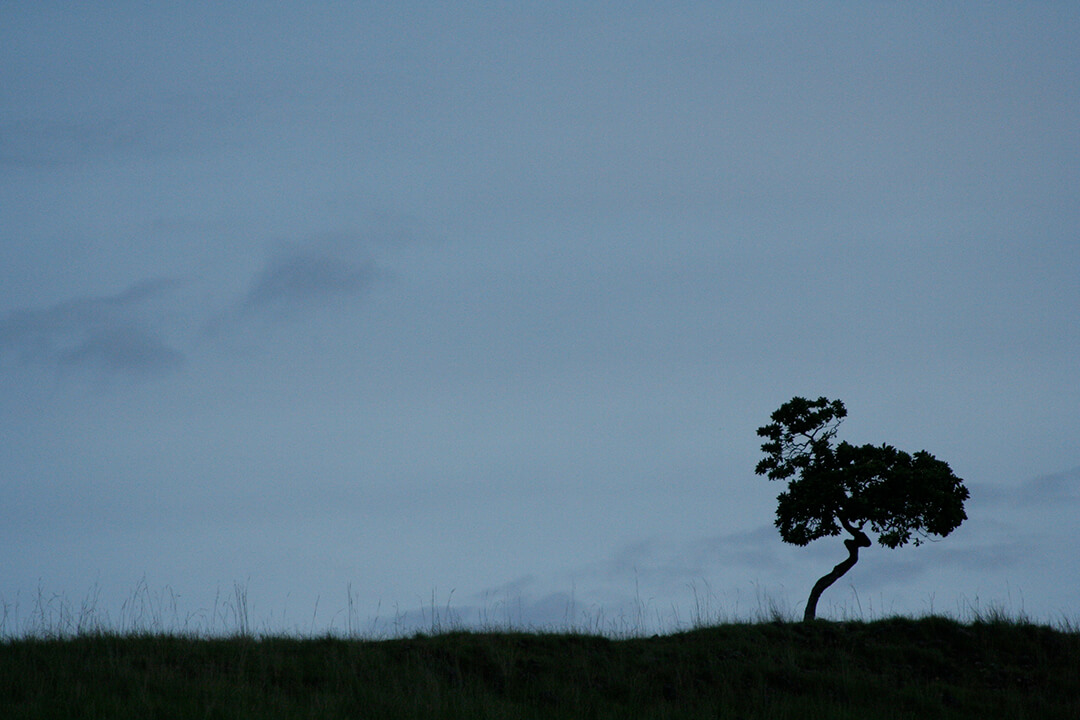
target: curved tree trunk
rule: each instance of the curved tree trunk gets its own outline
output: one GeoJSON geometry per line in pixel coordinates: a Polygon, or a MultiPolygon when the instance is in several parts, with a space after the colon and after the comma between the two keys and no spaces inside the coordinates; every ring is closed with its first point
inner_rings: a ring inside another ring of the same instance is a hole
{"type": "Polygon", "coordinates": [[[844,540],[844,544],[848,550],[849,556],[816,582],[811,591],[804,613],[804,622],[816,619],[816,606],[821,595],[825,590],[846,573],[857,563],[859,548],[871,546],[871,541],[862,530],[844,523],[846,529],[853,534],[853,538],[844,540]]]}

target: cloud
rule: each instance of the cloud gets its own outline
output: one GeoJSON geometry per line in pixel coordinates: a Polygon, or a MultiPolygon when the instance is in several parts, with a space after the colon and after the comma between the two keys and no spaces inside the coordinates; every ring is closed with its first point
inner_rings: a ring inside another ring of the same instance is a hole
{"type": "Polygon", "coordinates": [[[298,306],[318,304],[355,296],[367,288],[376,275],[372,263],[360,264],[313,252],[297,252],[269,263],[265,269],[257,275],[242,304],[246,310],[282,312],[298,306]]]}
{"type": "Polygon", "coordinates": [[[160,320],[154,311],[153,304],[179,283],[175,280],[162,278],[139,282],[114,295],[80,297],[48,307],[14,310],[0,318],[0,356],[13,355],[24,363],[49,367],[86,368],[107,374],[156,375],[174,371],[183,364],[184,354],[166,343],[160,336],[160,320]]]}
{"type": "Polygon", "coordinates": [[[983,483],[969,483],[973,499],[992,508],[1058,508],[1080,504],[1080,466],[1062,472],[1039,476],[1015,486],[1005,487],[983,483]]]}
{"type": "Polygon", "coordinates": [[[1041,476],[1029,481],[1022,486],[1018,492],[1019,500],[1026,505],[1074,505],[1080,502],[1080,467],[1064,472],[1041,476]]]}
{"type": "Polygon", "coordinates": [[[614,549],[608,556],[575,569],[572,574],[578,577],[589,577],[610,588],[625,588],[639,586],[642,592],[676,588],[688,588],[704,578],[721,576],[739,581],[767,579],[782,576],[789,568],[790,560],[785,557],[784,548],[772,526],[763,525],[754,529],[677,541],[649,538],[626,544],[614,549]]]}
{"type": "MultiPolygon", "coordinates": [[[[373,262],[363,262],[346,259],[338,255],[321,253],[314,250],[302,250],[271,260],[254,278],[237,306],[233,320],[256,316],[267,317],[277,321],[316,311],[328,309],[341,309],[362,295],[378,274],[373,262]]],[[[211,324],[214,331],[221,331],[223,316],[211,324]]]]}
{"type": "Polygon", "coordinates": [[[207,92],[163,94],[143,97],[137,107],[120,105],[103,114],[72,120],[67,117],[45,116],[0,122],[0,167],[61,167],[105,160],[197,152],[222,145],[228,129],[234,127],[246,117],[239,100],[231,94],[207,92]]]}
{"type": "MultiPolygon", "coordinates": [[[[50,306],[17,309],[0,316],[0,360],[14,359],[26,365],[71,371],[84,370],[104,376],[150,377],[174,373],[185,364],[187,353],[170,338],[187,327],[203,327],[204,337],[222,338],[247,332],[246,321],[257,317],[275,322],[330,307],[340,309],[360,296],[380,274],[372,262],[346,259],[347,254],[309,250],[293,251],[268,262],[249,282],[247,290],[233,300],[207,307],[202,297],[192,305],[193,297],[179,297],[173,292],[182,282],[172,278],[156,278],[138,282],[115,294],[78,297],[50,306]]],[[[257,335],[266,331],[265,323],[254,322],[253,330],[257,335]]]]}
{"type": "Polygon", "coordinates": [[[168,346],[158,337],[140,328],[130,327],[109,328],[93,333],[77,346],[62,353],[59,360],[62,365],[92,367],[108,375],[116,374],[149,375],[163,374],[177,369],[184,363],[184,354],[168,346]]]}
{"type": "MultiPolygon", "coordinates": [[[[751,529],[676,542],[648,540],[622,546],[597,563],[578,569],[576,576],[591,578],[614,589],[639,586],[644,598],[654,592],[669,593],[674,589],[695,589],[700,582],[715,581],[718,587],[737,587],[747,582],[782,588],[785,582],[796,577],[815,579],[823,575],[847,555],[840,538],[822,540],[802,549],[783,544],[771,524],[751,529]]],[[[876,545],[863,552],[855,569],[844,577],[843,584],[854,584],[867,592],[894,585],[907,585],[936,571],[1000,573],[1003,569],[1021,566],[1041,541],[1036,537],[995,536],[984,530],[965,542],[952,542],[953,538],[916,549],[888,550],[876,545]]],[[[739,601],[737,597],[713,598],[730,603],[739,601]]],[[[795,596],[799,598],[804,588],[796,586],[795,596]]]]}

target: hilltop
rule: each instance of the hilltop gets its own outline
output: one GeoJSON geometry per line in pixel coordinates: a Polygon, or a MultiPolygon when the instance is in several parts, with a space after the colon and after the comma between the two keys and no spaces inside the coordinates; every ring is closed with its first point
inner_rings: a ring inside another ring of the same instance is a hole
{"type": "Polygon", "coordinates": [[[505,632],[458,632],[379,640],[237,636],[217,639],[145,634],[96,634],[60,639],[14,638],[0,644],[0,703],[6,718],[293,718],[775,718],[1062,718],[1080,718],[1080,633],[1021,622],[996,621],[965,624],[943,617],[897,618],[866,622],[770,622],[722,625],[650,638],[615,639],[581,634],[505,632]]]}

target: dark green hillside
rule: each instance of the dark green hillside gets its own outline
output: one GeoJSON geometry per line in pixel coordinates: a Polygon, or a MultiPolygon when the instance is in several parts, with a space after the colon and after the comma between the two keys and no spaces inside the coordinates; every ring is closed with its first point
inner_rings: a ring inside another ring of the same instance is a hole
{"type": "Polygon", "coordinates": [[[829,718],[981,718],[1080,719],[1080,634],[1025,623],[979,622],[969,625],[940,618],[853,622],[731,624],[661,637],[619,640],[572,634],[461,633],[377,641],[330,639],[201,639],[146,635],[131,637],[105,635],[59,640],[17,639],[0,644],[0,718],[394,718],[829,718]]]}

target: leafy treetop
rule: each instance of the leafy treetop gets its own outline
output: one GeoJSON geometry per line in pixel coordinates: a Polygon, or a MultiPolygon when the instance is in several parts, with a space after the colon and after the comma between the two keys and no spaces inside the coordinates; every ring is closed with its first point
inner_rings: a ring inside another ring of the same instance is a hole
{"type": "Polygon", "coordinates": [[[867,528],[876,533],[879,544],[893,549],[911,542],[918,546],[927,535],[946,536],[967,518],[962,505],[969,495],[961,479],[954,475],[949,465],[923,450],[910,455],[889,445],[852,445],[846,442],[832,445],[838,426],[847,413],[841,400],[794,398],[772,413],[771,423],[758,429],[757,433],[766,440],[760,447],[766,455],[758,464],[755,471],[773,480],[788,480],[787,490],[778,496],[776,525],[784,541],[801,547],[820,537],[839,535],[842,529],[859,538],[867,528]]]}

